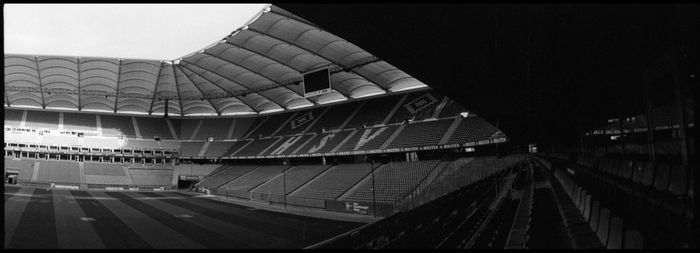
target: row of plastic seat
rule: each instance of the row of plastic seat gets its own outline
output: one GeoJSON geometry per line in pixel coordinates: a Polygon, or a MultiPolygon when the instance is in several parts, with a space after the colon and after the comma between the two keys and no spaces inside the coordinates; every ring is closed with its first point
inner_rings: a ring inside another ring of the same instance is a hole
{"type": "Polygon", "coordinates": [[[526,184],[517,209],[516,214],[507,239],[506,242],[505,249],[524,249],[528,239],[528,232],[532,218],[533,193],[534,189],[533,183],[531,177],[531,170],[526,170],[522,179],[526,184]]]}
{"type": "Polygon", "coordinates": [[[589,187],[596,195],[601,196],[601,201],[609,203],[610,207],[628,219],[636,221],[638,227],[650,241],[653,247],[685,247],[690,239],[689,234],[689,222],[694,219],[692,204],[694,196],[694,184],[692,178],[693,172],[685,166],[662,163],[653,164],[647,161],[624,160],[612,158],[602,158],[598,164],[597,169],[585,168],[577,168],[577,180],[589,187]]]}
{"type": "Polygon", "coordinates": [[[407,211],[401,212],[320,246],[322,248],[461,248],[477,231],[486,219],[491,211],[490,206],[497,197],[497,189],[504,186],[502,179],[512,171],[510,167],[506,169],[499,170],[477,181],[437,198],[427,203],[407,211]]]}
{"type": "Polygon", "coordinates": [[[574,248],[595,248],[622,249],[640,249],[644,247],[644,240],[641,233],[635,230],[625,228],[622,218],[613,215],[609,208],[602,206],[601,202],[593,197],[587,190],[576,184],[568,173],[555,168],[553,177],[557,179],[558,183],[553,183],[553,189],[563,218],[573,244],[574,248]]]}

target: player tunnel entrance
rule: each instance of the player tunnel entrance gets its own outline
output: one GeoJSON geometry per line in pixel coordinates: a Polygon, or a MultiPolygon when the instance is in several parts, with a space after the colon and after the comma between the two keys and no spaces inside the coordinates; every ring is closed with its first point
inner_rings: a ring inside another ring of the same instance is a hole
{"type": "Polygon", "coordinates": [[[189,189],[197,183],[203,178],[203,176],[187,175],[179,175],[178,180],[178,189],[189,189]]]}
{"type": "Polygon", "coordinates": [[[9,170],[5,172],[5,183],[9,185],[13,185],[17,184],[17,180],[19,177],[19,172],[14,170],[9,170]]]}

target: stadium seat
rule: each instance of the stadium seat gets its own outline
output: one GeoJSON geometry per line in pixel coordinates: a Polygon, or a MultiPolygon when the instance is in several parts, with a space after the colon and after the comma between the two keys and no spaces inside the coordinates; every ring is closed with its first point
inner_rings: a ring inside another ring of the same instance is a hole
{"type": "Polygon", "coordinates": [[[591,203],[589,225],[590,225],[593,232],[596,232],[599,221],[600,207],[600,202],[596,200],[591,203]]]}
{"type": "Polygon", "coordinates": [[[624,249],[643,249],[644,247],[644,240],[642,234],[635,230],[627,230],[625,231],[624,242],[624,249]]]}
{"type": "Polygon", "coordinates": [[[626,180],[629,179],[631,179],[634,171],[634,167],[635,161],[631,160],[625,160],[622,162],[621,169],[621,173],[619,176],[626,180]]]}
{"type": "Polygon", "coordinates": [[[684,197],[686,193],[687,187],[688,178],[687,167],[682,165],[675,165],[671,167],[670,178],[670,184],[668,189],[674,196],[679,197],[684,197]]]}
{"type": "Polygon", "coordinates": [[[608,245],[611,218],[610,220],[610,210],[604,207],[600,209],[600,210],[598,226],[597,225],[596,233],[598,237],[603,245],[608,245]]]}
{"type": "Polygon", "coordinates": [[[606,248],[611,249],[622,249],[623,237],[624,229],[623,225],[623,221],[621,218],[617,217],[612,217],[610,221],[610,229],[608,242],[606,248]]]}

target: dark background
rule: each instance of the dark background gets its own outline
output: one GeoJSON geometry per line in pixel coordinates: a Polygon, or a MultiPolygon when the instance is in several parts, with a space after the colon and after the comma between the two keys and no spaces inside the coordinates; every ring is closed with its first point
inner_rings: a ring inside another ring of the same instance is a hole
{"type": "MultiPolygon", "coordinates": [[[[536,143],[561,147],[573,147],[579,142],[580,134],[591,127],[604,125],[608,117],[631,116],[643,112],[645,105],[642,86],[643,75],[655,60],[674,49],[683,59],[681,76],[697,86],[697,78],[688,77],[692,69],[697,76],[698,19],[699,7],[692,4],[378,4],[275,4],[359,46],[463,104],[467,108],[502,129],[514,144],[536,143]]],[[[667,104],[673,102],[672,78],[668,77],[656,81],[653,87],[653,104],[667,104]]]]}

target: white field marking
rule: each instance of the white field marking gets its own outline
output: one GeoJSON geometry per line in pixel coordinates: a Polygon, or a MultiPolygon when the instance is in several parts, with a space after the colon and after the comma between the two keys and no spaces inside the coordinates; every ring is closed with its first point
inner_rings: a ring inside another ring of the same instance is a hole
{"type": "MultiPolygon", "coordinates": [[[[89,197],[75,196],[67,196],[64,198],[75,199],[87,199],[106,200],[119,200],[118,198],[106,197],[99,197],[93,196],[89,197]]],[[[189,197],[139,197],[135,198],[131,198],[129,199],[148,200],[171,199],[180,199],[191,198],[189,197]]]]}
{"type": "Polygon", "coordinates": [[[43,198],[47,198],[48,196],[41,195],[37,194],[33,194],[15,193],[3,193],[6,195],[16,196],[25,197],[34,197],[43,198]]]}
{"type": "MultiPolygon", "coordinates": [[[[201,195],[197,195],[199,196],[194,196],[186,197],[182,196],[174,197],[141,197],[133,198],[131,199],[147,200],[170,199],[181,199],[199,197],[210,198],[215,196],[211,195],[213,196],[201,195]]],[[[73,196],[67,195],[63,197],[65,198],[72,199],[87,199],[110,200],[117,200],[117,198],[105,197],[89,197],[73,196]]],[[[11,193],[3,193],[6,195],[25,197],[29,197],[48,198],[49,196],[38,194],[11,193]]]]}
{"type": "Polygon", "coordinates": [[[95,220],[94,218],[86,217],[80,217],[80,220],[89,222],[91,221],[95,221],[95,220]]]}
{"type": "Polygon", "coordinates": [[[192,218],[192,215],[184,214],[180,215],[175,215],[176,217],[181,218],[192,218]]]}

